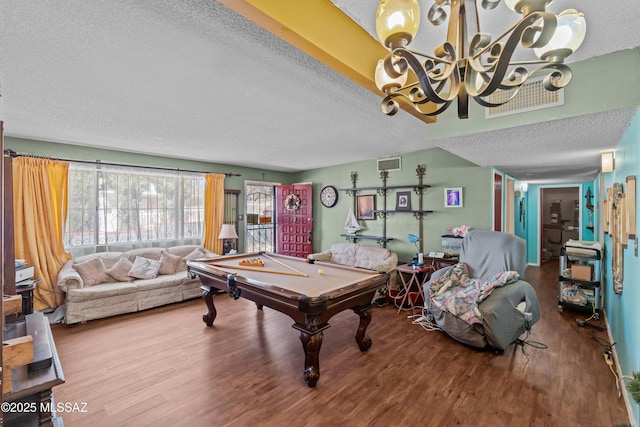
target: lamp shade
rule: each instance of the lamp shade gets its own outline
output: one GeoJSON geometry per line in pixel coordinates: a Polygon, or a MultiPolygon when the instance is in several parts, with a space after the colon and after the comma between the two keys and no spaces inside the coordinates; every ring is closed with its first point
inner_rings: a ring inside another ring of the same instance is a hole
{"type": "Polygon", "coordinates": [[[397,78],[393,78],[387,74],[384,68],[384,60],[380,59],[378,62],[375,71],[375,81],[377,88],[386,93],[388,93],[392,89],[397,89],[403,87],[406,83],[407,79],[407,75],[406,73],[397,78]]]}
{"type": "Polygon", "coordinates": [[[233,224],[223,224],[220,233],[218,237],[218,239],[237,239],[238,237],[235,228],[233,224]]]}
{"type": "Polygon", "coordinates": [[[583,14],[573,9],[567,9],[559,14],[557,18],[557,27],[550,41],[542,47],[533,49],[536,56],[542,60],[549,59],[554,62],[561,62],[579,48],[584,40],[586,35],[586,21],[583,14]]]}
{"type": "Polygon", "coordinates": [[[380,42],[385,46],[391,49],[408,45],[418,32],[420,21],[420,8],[417,0],[381,0],[378,6],[376,17],[376,31],[380,42]]]}

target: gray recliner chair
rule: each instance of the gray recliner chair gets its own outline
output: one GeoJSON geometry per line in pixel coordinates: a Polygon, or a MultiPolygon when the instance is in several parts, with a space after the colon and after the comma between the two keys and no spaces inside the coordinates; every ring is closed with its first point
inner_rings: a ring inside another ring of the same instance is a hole
{"type": "Polygon", "coordinates": [[[521,279],[494,289],[488,297],[477,305],[483,322],[470,324],[454,315],[435,306],[431,298],[431,284],[454,267],[454,265],[434,272],[429,282],[424,285],[425,306],[434,318],[435,323],[450,336],[460,342],[478,348],[492,348],[504,351],[535,323],[540,319],[540,311],[537,296],[532,286],[524,280],[526,265],[526,244],[524,240],[514,235],[498,232],[477,230],[469,232],[463,239],[459,261],[466,264],[471,278],[489,281],[497,274],[506,271],[517,271],[521,279]]]}

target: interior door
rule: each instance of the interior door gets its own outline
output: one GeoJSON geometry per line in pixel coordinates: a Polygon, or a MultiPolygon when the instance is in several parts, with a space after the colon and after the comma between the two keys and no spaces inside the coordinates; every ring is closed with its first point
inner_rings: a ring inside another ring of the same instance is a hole
{"type": "Polygon", "coordinates": [[[312,204],[312,184],[307,183],[303,184],[283,185],[276,186],[276,213],[277,253],[303,258],[312,253],[313,231],[312,204]]]}
{"type": "Polygon", "coordinates": [[[502,175],[494,173],[494,231],[502,231],[502,215],[503,205],[502,190],[503,182],[502,175]]]}
{"type": "Polygon", "coordinates": [[[506,182],[505,201],[505,233],[515,234],[515,185],[514,180],[508,177],[505,177],[506,182]]]}

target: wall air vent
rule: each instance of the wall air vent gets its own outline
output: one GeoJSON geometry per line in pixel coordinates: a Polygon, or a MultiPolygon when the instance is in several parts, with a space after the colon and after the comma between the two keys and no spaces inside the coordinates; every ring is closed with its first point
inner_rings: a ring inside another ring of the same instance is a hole
{"type": "MultiPolygon", "coordinates": [[[[490,108],[485,108],[485,118],[488,119],[557,106],[564,105],[564,88],[554,91],[547,91],[543,85],[542,78],[525,83],[521,88],[518,94],[510,101],[498,107],[490,108]]],[[[497,91],[490,95],[488,100],[492,103],[504,102],[511,95],[513,90],[508,91],[497,91]]]]}
{"type": "Polygon", "coordinates": [[[377,168],[378,172],[385,170],[388,171],[396,171],[401,170],[401,157],[395,157],[397,158],[379,159],[377,161],[377,168]]]}

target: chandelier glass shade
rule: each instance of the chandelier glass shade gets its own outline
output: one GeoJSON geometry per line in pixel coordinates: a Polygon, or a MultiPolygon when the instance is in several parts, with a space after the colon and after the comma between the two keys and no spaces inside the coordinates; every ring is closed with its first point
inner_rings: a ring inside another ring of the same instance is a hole
{"type": "Polygon", "coordinates": [[[522,85],[533,76],[542,77],[545,89],[551,91],[565,87],[571,81],[572,71],[563,61],[579,48],[586,36],[586,22],[582,14],[570,8],[556,15],[545,10],[553,0],[504,0],[507,6],[522,17],[511,28],[494,39],[490,34],[482,33],[476,3],[488,10],[498,6],[501,0],[434,0],[427,16],[432,26],[442,25],[449,17],[447,39],[429,55],[407,49],[420,28],[420,7],[417,0],[380,0],[376,17],[376,30],[379,40],[391,52],[376,65],[375,78],[377,87],[386,94],[380,107],[386,115],[394,115],[400,107],[400,102],[405,103],[422,115],[435,116],[445,111],[454,100],[458,99],[458,118],[468,118],[468,97],[485,107],[497,107],[513,99],[522,85]],[[515,61],[513,57],[517,49],[530,50],[535,56],[533,60],[515,61]],[[488,97],[498,91],[508,91],[508,96],[492,101],[488,97]]]}

